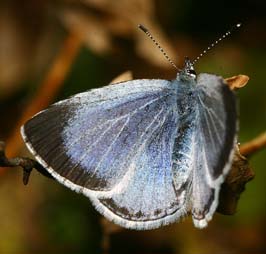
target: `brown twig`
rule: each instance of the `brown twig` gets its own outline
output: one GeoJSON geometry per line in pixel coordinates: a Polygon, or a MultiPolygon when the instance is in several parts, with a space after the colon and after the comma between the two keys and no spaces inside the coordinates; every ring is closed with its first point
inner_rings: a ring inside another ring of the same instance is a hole
{"type": "MultiPolygon", "coordinates": [[[[35,114],[49,105],[54,99],[58,92],[62,86],[67,75],[78,53],[81,46],[81,42],[79,38],[74,34],[69,34],[65,40],[61,49],[57,55],[38,91],[34,96],[34,97],[26,107],[6,143],[7,147],[6,154],[10,157],[16,156],[23,145],[22,139],[20,135],[20,127],[31,117],[35,114]]],[[[0,174],[4,172],[4,168],[0,169],[0,174]]]]}
{"type": "Polygon", "coordinates": [[[27,185],[31,173],[34,168],[43,175],[49,178],[53,178],[46,169],[41,166],[38,162],[32,159],[23,157],[7,158],[5,152],[5,143],[1,141],[0,142],[0,167],[18,167],[18,166],[23,168],[23,182],[26,186],[27,185]]]}
{"type": "Polygon", "coordinates": [[[250,156],[259,150],[264,149],[262,148],[266,149],[266,131],[255,138],[248,142],[240,146],[240,153],[245,156],[247,157],[250,156]]]}
{"type": "Polygon", "coordinates": [[[62,86],[66,77],[75,58],[80,49],[81,43],[80,39],[74,34],[70,34],[65,40],[62,47],[60,51],[57,55],[52,65],[45,78],[40,86],[40,88],[30,103],[26,107],[16,125],[7,142],[7,149],[6,153],[11,157],[15,156],[21,148],[23,143],[20,134],[20,127],[31,117],[35,114],[49,105],[54,99],[58,92],[62,86]]]}

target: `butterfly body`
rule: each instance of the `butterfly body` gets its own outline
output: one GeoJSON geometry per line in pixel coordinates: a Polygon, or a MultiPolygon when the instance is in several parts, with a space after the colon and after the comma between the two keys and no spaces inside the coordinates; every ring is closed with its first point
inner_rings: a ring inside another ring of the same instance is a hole
{"type": "Polygon", "coordinates": [[[89,197],[99,212],[119,225],[133,229],[152,229],[174,222],[191,212],[195,226],[201,228],[206,227],[216,209],[220,187],[231,166],[234,145],[236,139],[237,117],[235,97],[221,77],[209,74],[195,74],[193,67],[187,59],[184,70],[178,74],[176,79],[171,81],[155,79],[133,80],[111,85],[79,94],[57,103],[33,117],[22,128],[22,135],[29,149],[43,166],[60,182],[68,187],[89,197]]]}

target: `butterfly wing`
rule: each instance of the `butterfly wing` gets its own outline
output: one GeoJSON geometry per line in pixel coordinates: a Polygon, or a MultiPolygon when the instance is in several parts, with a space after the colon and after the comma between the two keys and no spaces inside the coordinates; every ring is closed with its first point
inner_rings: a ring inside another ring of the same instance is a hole
{"type": "Polygon", "coordinates": [[[195,157],[193,175],[193,190],[192,197],[193,207],[192,212],[194,223],[197,227],[205,227],[215,211],[218,204],[218,196],[221,185],[232,164],[234,146],[236,141],[237,123],[237,118],[236,99],[234,94],[224,82],[222,78],[214,75],[206,74],[199,74],[197,82],[198,85],[195,92],[198,109],[198,113],[197,126],[194,137],[195,142],[195,157]]]}
{"type": "Polygon", "coordinates": [[[55,104],[35,116],[22,127],[22,135],[28,147],[42,165],[59,181],[69,187],[90,197],[98,210],[110,219],[123,226],[131,228],[147,229],[157,227],[179,218],[184,212],[184,192],[180,193],[174,186],[171,165],[171,158],[178,119],[176,107],[176,91],[168,80],[134,80],[94,90],[80,94],[55,104]]]}

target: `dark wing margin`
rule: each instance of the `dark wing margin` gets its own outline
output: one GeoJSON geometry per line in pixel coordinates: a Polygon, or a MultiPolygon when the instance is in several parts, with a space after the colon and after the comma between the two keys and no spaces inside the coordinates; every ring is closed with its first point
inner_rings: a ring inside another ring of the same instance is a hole
{"type": "Polygon", "coordinates": [[[193,209],[192,211],[194,223],[197,227],[205,227],[215,211],[218,204],[218,197],[221,185],[224,180],[226,175],[231,167],[236,140],[237,126],[237,111],[236,98],[234,94],[229,88],[222,78],[214,75],[206,74],[200,74],[198,78],[197,96],[198,112],[198,127],[195,131],[196,135],[196,148],[195,169],[193,175],[193,209]]]}

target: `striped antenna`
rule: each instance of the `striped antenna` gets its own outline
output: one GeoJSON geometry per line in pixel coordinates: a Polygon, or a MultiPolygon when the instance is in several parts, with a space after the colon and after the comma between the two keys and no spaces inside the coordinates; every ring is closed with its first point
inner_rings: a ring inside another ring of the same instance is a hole
{"type": "Polygon", "coordinates": [[[159,44],[154,38],[147,28],[145,27],[141,24],[140,25],[139,23],[138,28],[141,30],[149,37],[158,48],[163,54],[166,59],[176,70],[180,71],[180,70],[174,63],[170,58],[159,44]]]}
{"type": "Polygon", "coordinates": [[[203,56],[211,49],[214,47],[221,41],[227,37],[235,30],[239,28],[240,28],[241,24],[242,23],[238,23],[229,30],[221,37],[209,46],[194,60],[193,59],[192,65],[193,65],[203,56]]]}

